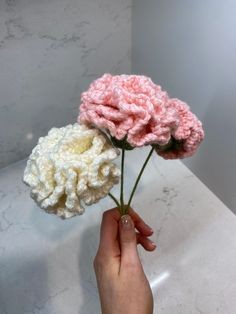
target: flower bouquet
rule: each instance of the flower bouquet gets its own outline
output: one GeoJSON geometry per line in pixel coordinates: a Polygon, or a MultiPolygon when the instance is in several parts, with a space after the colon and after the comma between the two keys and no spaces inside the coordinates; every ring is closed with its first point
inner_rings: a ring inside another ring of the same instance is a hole
{"type": "Polygon", "coordinates": [[[137,186],[144,170],[153,152],[166,159],[173,159],[189,157],[195,153],[204,136],[202,124],[190,110],[187,104],[176,98],[172,98],[149,78],[143,75],[113,75],[106,73],[91,83],[88,90],[81,94],[80,112],[76,123],[60,128],[52,128],[47,136],[39,138],[38,143],[29,157],[24,173],[23,181],[31,187],[31,196],[41,208],[49,213],[53,213],[63,218],[67,218],[84,213],[84,204],[89,205],[94,204],[107,195],[111,197],[120,211],[121,215],[128,213],[137,186]],[[150,151],[138,175],[128,201],[123,200],[125,151],[136,149],[144,146],[150,146],[150,151]],[[109,191],[120,181],[120,195],[119,199],[109,191]],[[121,169],[113,162],[121,153],[121,169]]]}

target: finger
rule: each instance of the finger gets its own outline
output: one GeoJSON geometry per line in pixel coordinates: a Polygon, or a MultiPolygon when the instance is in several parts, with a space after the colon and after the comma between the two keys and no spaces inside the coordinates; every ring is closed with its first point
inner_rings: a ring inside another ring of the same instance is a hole
{"type": "Polygon", "coordinates": [[[104,212],[103,214],[100,231],[100,236],[99,251],[102,256],[107,257],[111,256],[111,257],[120,253],[119,246],[117,239],[118,238],[120,214],[118,209],[117,208],[113,208],[104,212]]]}
{"type": "Polygon", "coordinates": [[[145,236],[149,236],[153,234],[153,231],[151,227],[147,225],[139,215],[131,208],[129,208],[129,214],[131,217],[135,225],[135,227],[139,232],[145,236]]]}
{"type": "Polygon", "coordinates": [[[136,265],[139,261],[139,259],[137,249],[137,242],[135,229],[134,224],[131,217],[128,215],[123,215],[120,220],[119,225],[120,249],[121,247],[121,268],[136,265]]]}
{"type": "Polygon", "coordinates": [[[141,244],[144,249],[148,251],[154,251],[156,247],[156,244],[152,241],[146,237],[141,234],[136,232],[137,242],[137,244],[141,244]]]}

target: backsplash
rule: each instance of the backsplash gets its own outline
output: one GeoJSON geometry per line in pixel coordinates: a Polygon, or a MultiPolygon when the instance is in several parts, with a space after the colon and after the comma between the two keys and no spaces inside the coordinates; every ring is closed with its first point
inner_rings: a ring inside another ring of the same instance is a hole
{"type": "Polygon", "coordinates": [[[131,0],[101,0],[97,1],[85,0],[44,0],[40,1],[30,0],[8,0],[0,2],[0,139],[0,168],[4,167],[28,156],[40,137],[46,135],[49,129],[54,126],[60,127],[76,121],[81,92],[86,89],[93,80],[105,73],[119,74],[123,73],[130,74],[131,68],[131,0]]]}

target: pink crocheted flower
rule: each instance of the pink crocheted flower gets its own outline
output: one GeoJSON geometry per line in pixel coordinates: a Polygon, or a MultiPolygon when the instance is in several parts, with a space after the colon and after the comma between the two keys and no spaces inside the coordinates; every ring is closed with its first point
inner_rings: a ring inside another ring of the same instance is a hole
{"type": "Polygon", "coordinates": [[[193,155],[196,151],[199,145],[204,137],[204,131],[202,127],[202,123],[198,119],[189,109],[188,105],[180,100],[175,98],[169,99],[166,105],[169,108],[175,109],[178,113],[179,117],[179,125],[177,129],[172,132],[172,137],[170,142],[166,146],[162,146],[157,145],[156,148],[157,153],[165,159],[173,159],[189,157],[193,155]]]}
{"type": "Polygon", "coordinates": [[[125,139],[133,147],[157,143],[157,144],[164,145],[168,143],[171,137],[171,133],[178,127],[178,116],[172,107],[166,107],[165,105],[168,100],[168,96],[166,92],[162,91],[160,86],[154,84],[150,78],[142,75],[125,75],[125,74],[113,76],[106,72],[101,78],[99,78],[90,84],[89,89],[81,94],[80,114],[77,120],[83,123],[94,125],[99,128],[108,130],[112,137],[118,140],[125,139]]]}

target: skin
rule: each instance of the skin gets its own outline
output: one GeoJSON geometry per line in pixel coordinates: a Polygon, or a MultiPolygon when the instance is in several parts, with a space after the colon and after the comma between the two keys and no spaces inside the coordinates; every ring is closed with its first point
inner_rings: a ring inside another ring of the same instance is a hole
{"type": "Polygon", "coordinates": [[[153,231],[140,217],[133,209],[129,208],[129,214],[121,217],[117,207],[104,212],[101,225],[100,234],[100,242],[98,250],[94,260],[94,267],[101,304],[102,314],[149,314],[153,313],[153,295],[148,281],[145,275],[137,250],[137,244],[141,244],[145,250],[150,251],[155,250],[156,246],[148,237],[152,235],[153,231]]]}

